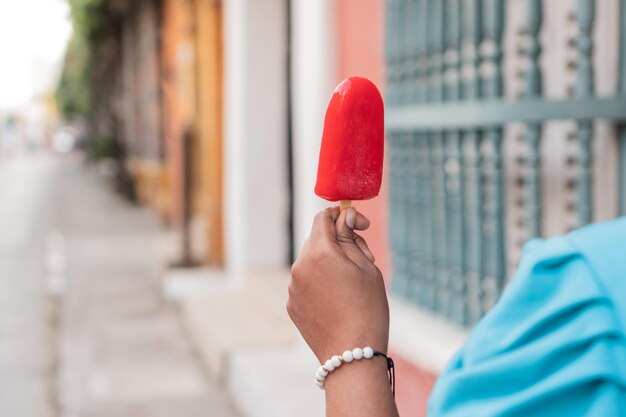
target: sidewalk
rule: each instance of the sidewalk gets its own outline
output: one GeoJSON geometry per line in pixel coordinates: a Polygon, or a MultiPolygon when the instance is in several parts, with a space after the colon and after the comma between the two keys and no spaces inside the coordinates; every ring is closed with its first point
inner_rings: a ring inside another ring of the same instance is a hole
{"type": "Polygon", "coordinates": [[[47,417],[55,415],[56,407],[54,399],[55,337],[53,324],[54,313],[47,290],[43,272],[46,236],[52,214],[49,210],[55,183],[54,168],[50,160],[34,157],[9,159],[0,154],[0,416],[15,417],[47,417]]]}
{"type": "Polygon", "coordinates": [[[58,322],[60,343],[57,392],[60,415],[64,417],[195,417],[206,416],[235,417],[226,394],[209,381],[180,323],[176,310],[162,299],[160,281],[163,264],[159,242],[163,229],[150,211],[130,205],[111,192],[109,185],[91,168],[86,168],[79,160],[67,158],[58,168],[58,191],[55,195],[56,217],[50,245],[60,267],[52,289],[58,294],[59,314],[58,322]]]}

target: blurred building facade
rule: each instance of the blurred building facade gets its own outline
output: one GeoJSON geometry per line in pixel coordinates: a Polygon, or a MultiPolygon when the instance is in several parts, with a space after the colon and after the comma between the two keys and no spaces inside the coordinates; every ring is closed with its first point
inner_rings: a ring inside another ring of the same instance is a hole
{"type": "Polygon", "coordinates": [[[193,254],[203,262],[218,265],[223,264],[221,204],[222,82],[221,10],[219,2],[165,1],[146,1],[134,2],[110,1],[103,4],[101,12],[106,15],[107,29],[96,56],[95,75],[97,93],[94,108],[96,129],[120,140],[123,146],[124,167],[132,175],[136,196],[140,202],[155,208],[169,224],[178,225],[189,222],[195,230],[193,254]]]}
{"type": "MultiPolygon", "coordinates": [[[[242,348],[273,347],[280,353],[297,338],[281,328],[287,321],[282,305],[289,264],[309,233],[314,214],[328,204],[313,195],[324,113],[331,93],[339,80],[352,75],[366,76],[380,86],[392,111],[439,100],[420,96],[420,89],[464,78],[462,66],[479,65],[479,59],[465,61],[465,45],[476,45],[476,57],[483,32],[492,49],[501,43],[504,62],[485,54],[484,67],[502,67],[499,97],[514,100],[523,91],[540,96],[558,100],[566,98],[580,76],[567,72],[568,42],[582,39],[589,19],[595,20],[592,77],[599,93],[610,95],[620,89],[618,39],[624,36],[618,0],[599,2],[593,18],[580,11],[576,21],[574,1],[546,2],[515,0],[504,2],[477,1],[291,0],[104,0],[103,12],[109,17],[109,35],[96,58],[100,91],[95,117],[118,135],[125,147],[125,168],[131,173],[139,201],[156,209],[171,226],[188,226],[187,245],[194,258],[211,267],[205,278],[233,282],[235,290],[182,298],[183,312],[206,360],[218,379],[225,376],[241,409],[251,416],[295,415],[283,397],[302,404],[321,404],[321,398],[307,394],[312,388],[295,389],[310,380],[286,371],[288,392],[255,386],[253,373],[236,372],[252,363],[276,360],[270,352],[256,357],[237,354],[242,348]],[[530,44],[531,61],[516,53],[521,43],[530,44]],[[541,76],[517,76],[519,67],[527,65],[541,76]],[[256,307],[246,298],[270,300],[273,308],[256,307]],[[247,334],[225,338],[225,324],[247,334]],[[547,45],[539,65],[535,42],[547,45]],[[467,22],[467,17],[485,14],[484,23],[467,22]],[[255,334],[265,321],[271,324],[261,336],[255,334]],[[441,20],[424,12],[440,10],[441,20]],[[427,64],[430,58],[442,64],[427,64]]],[[[434,380],[466,336],[465,328],[414,297],[412,273],[405,258],[413,252],[405,238],[421,206],[416,194],[404,193],[414,200],[402,200],[397,189],[410,189],[411,166],[418,167],[417,160],[442,161],[442,182],[454,176],[455,154],[421,154],[422,148],[412,148],[406,137],[419,137],[421,127],[396,118],[390,133],[385,183],[379,198],[355,204],[373,223],[365,235],[389,284],[393,273],[391,352],[398,363],[398,400],[402,415],[425,415],[425,404],[434,380]],[[416,160],[402,159],[403,152],[416,160]]],[[[547,209],[531,212],[531,219],[541,215],[545,227],[542,235],[560,234],[577,225],[568,189],[567,167],[590,168],[590,161],[569,162],[573,121],[546,123],[540,153],[526,155],[532,164],[543,155],[543,176],[516,162],[525,154],[524,140],[517,140],[526,119],[516,121],[500,133],[507,144],[501,160],[508,172],[496,172],[505,188],[494,217],[507,229],[500,246],[509,248],[502,260],[504,270],[513,269],[523,241],[527,238],[520,213],[535,202],[517,203],[521,195],[530,195],[520,184],[538,177],[547,209]]],[[[618,216],[623,152],[614,122],[597,122],[591,150],[596,159],[593,170],[593,221],[618,216]]],[[[275,363],[285,368],[311,362],[295,348],[275,363]]],[[[431,165],[417,181],[430,188],[429,173],[437,180],[437,166],[431,165]]],[[[441,206],[443,223],[456,212],[444,201],[441,206]]],[[[442,195],[454,202],[454,192],[443,184],[442,195]]],[[[302,410],[313,415],[320,409],[313,406],[302,410]]],[[[585,61],[586,51],[579,51],[578,59],[585,61]]],[[[268,367],[260,363],[260,376],[268,367]]],[[[494,154],[486,150],[485,162],[494,154]]]]}

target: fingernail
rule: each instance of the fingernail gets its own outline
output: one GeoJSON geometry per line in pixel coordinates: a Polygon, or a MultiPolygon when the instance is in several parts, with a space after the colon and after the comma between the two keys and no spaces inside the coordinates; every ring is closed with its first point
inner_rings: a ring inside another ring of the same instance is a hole
{"type": "Polygon", "coordinates": [[[356,210],[353,208],[349,208],[346,214],[346,222],[347,226],[351,229],[354,229],[356,220],[356,210]]]}

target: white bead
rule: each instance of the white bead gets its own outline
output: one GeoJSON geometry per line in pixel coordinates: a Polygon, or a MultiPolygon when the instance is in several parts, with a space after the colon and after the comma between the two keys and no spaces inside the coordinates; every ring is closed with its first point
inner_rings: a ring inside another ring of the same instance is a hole
{"type": "Polygon", "coordinates": [[[317,380],[315,380],[315,384],[321,389],[324,389],[324,382],[321,382],[317,380]]]}
{"type": "Polygon", "coordinates": [[[342,362],[341,363],[341,359],[339,356],[335,355],[330,359],[335,368],[337,368],[341,366],[342,362]]]}
{"type": "Polygon", "coordinates": [[[332,362],[331,359],[330,359],[325,362],[324,366],[328,372],[332,372],[335,368],[335,367],[332,362]]]}
{"type": "Polygon", "coordinates": [[[369,347],[365,347],[363,350],[363,354],[364,358],[369,359],[370,359],[374,356],[374,352],[373,348],[369,347]]]}
{"type": "Polygon", "coordinates": [[[328,372],[321,366],[318,368],[317,375],[318,375],[324,378],[327,376],[328,376],[328,372]]]}
{"type": "Polygon", "coordinates": [[[356,348],[352,350],[353,357],[354,359],[359,360],[363,358],[363,354],[364,354],[363,350],[360,348],[356,348]]]}
{"type": "Polygon", "coordinates": [[[342,357],[344,362],[349,363],[353,361],[354,357],[352,351],[348,351],[350,350],[343,352],[342,357]]]}
{"type": "Polygon", "coordinates": [[[324,381],[325,379],[325,377],[319,374],[319,370],[317,373],[316,371],[316,377],[315,375],[316,380],[320,381],[324,381]]]}

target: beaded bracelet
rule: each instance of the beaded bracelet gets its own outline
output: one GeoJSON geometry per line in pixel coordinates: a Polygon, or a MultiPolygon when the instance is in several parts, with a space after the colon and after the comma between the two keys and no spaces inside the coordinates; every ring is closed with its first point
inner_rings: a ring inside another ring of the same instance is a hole
{"type": "Polygon", "coordinates": [[[357,347],[352,350],[347,350],[340,355],[336,355],[327,360],[324,364],[320,366],[316,372],[315,379],[315,383],[322,391],[324,388],[325,381],[328,375],[343,364],[364,359],[370,359],[377,355],[385,358],[387,362],[387,366],[392,392],[395,397],[395,372],[393,360],[382,352],[377,351],[370,347],[360,348],[357,347]]]}

